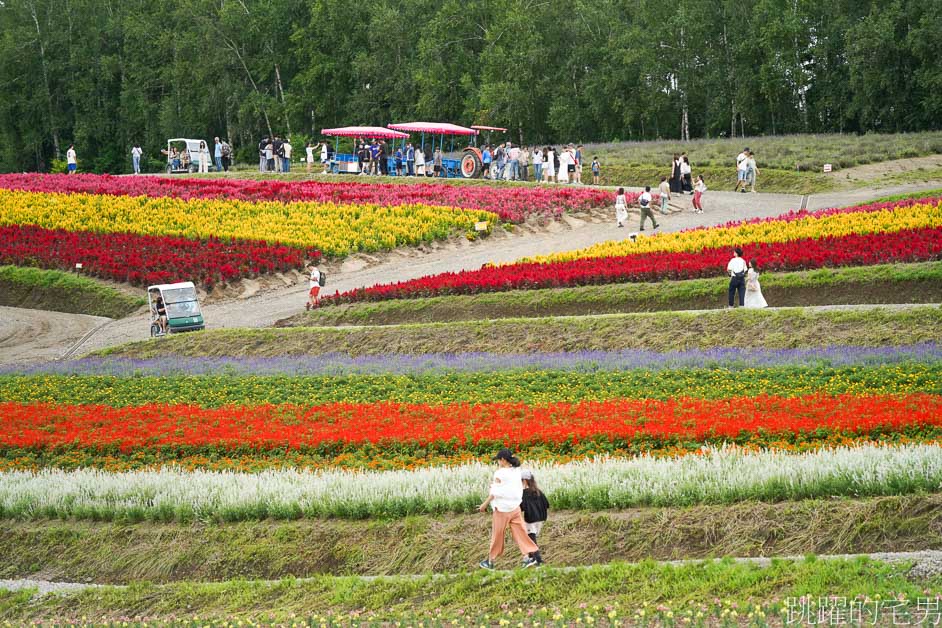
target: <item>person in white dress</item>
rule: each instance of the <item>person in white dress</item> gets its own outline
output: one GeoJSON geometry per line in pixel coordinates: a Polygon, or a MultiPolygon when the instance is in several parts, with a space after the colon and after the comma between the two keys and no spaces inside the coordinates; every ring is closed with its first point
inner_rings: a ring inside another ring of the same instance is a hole
{"type": "Polygon", "coordinates": [[[209,155],[208,147],[205,142],[201,141],[199,146],[198,153],[198,164],[200,173],[208,173],[209,155]]]}
{"type": "Polygon", "coordinates": [[[750,260],[746,280],[745,300],[744,307],[746,308],[759,309],[769,307],[762,294],[757,267],[755,260],[750,260]]]}
{"type": "Polygon", "coordinates": [[[416,176],[426,176],[426,163],[425,159],[424,150],[418,148],[415,152],[415,168],[416,176]]]}
{"type": "Polygon", "coordinates": [[[543,169],[544,175],[544,181],[547,183],[555,182],[555,165],[556,157],[555,152],[552,147],[547,147],[544,153],[545,164],[543,169]]]}
{"type": "Polygon", "coordinates": [[[618,188],[618,189],[615,201],[615,210],[617,226],[618,228],[622,228],[628,217],[627,204],[624,188],[618,188]]]}
{"type": "Polygon", "coordinates": [[[569,164],[574,163],[572,160],[572,155],[567,148],[559,153],[559,168],[557,176],[557,183],[569,183],[569,164]]]}

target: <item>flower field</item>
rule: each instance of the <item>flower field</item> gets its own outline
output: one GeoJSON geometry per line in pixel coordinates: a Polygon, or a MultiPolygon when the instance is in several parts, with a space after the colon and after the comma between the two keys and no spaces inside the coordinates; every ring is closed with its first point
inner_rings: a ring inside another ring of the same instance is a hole
{"type": "Polygon", "coordinates": [[[214,199],[255,202],[278,202],[285,203],[306,202],[343,205],[373,205],[380,206],[425,205],[485,211],[496,214],[504,221],[521,222],[531,215],[557,216],[566,211],[580,211],[609,206],[613,203],[612,194],[603,190],[570,187],[548,188],[477,186],[460,186],[441,184],[410,185],[365,183],[353,181],[339,183],[311,181],[299,182],[185,178],[139,177],[133,178],[86,174],[76,175],[0,174],[0,189],[34,192],[163,198],[167,197],[191,200],[214,199]]]}
{"type": "Polygon", "coordinates": [[[891,262],[911,262],[937,259],[942,253],[942,198],[861,206],[812,214],[794,213],[777,218],[640,238],[635,242],[606,243],[584,250],[500,266],[487,266],[478,270],[436,275],[349,291],[326,299],[326,304],[527,289],[562,287],[632,281],[675,280],[723,276],[732,246],[743,246],[746,259],[756,259],[762,271],[790,271],[843,266],[867,266],[891,262]]]}

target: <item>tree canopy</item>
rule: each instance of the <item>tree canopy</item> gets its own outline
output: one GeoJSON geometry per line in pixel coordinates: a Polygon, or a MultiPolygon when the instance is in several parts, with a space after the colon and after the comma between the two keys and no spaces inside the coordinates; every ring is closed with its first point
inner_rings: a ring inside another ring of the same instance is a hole
{"type": "Polygon", "coordinates": [[[942,3],[917,0],[830,1],[788,0],[571,0],[562,3],[545,0],[358,0],[163,0],[3,0],[0,5],[0,170],[45,170],[74,142],[85,170],[124,172],[130,168],[129,150],[134,142],[154,156],[168,137],[229,138],[242,158],[252,158],[259,136],[272,132],[297,138],[316,137],[322,127],[422,119],[507,126],[519,141],[604,141],[814,132],[896,132],[938,128],[942,109],[942,68],[934,49],[942,37],[942,3]]]}

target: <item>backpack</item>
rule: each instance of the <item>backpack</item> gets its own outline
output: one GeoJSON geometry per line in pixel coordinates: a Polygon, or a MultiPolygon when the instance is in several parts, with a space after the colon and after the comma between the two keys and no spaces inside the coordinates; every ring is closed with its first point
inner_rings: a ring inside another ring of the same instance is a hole
{"type": "Polygon", "coordinates": [[[320,287],[324,287],[326,283],[326,274],[324,271],[320,271],[319,274],[319,280],[318,282],[320,287]]]}
{"type": "Polygon", "coordinates": [[[643,197],[639,197],[639,205],[644,208],[648,207],[650,202],[650,200],[649,199],[642,196],[643,197]]]}
{"type": "Polygon", "coordinates": [[[224,142],[223,142],[221,146],[221,155],[224,157],[230,157],[231,155],[231,147],[228,143],[224,142]]]}

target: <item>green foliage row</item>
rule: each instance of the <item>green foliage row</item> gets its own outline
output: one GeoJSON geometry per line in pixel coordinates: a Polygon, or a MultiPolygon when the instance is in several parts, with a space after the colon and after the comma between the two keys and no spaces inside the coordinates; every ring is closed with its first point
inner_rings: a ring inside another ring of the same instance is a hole
{"type": "Polygon", "coordinates": [[[365,403],[383,401],[433,404],[467,402],[478,403],[512,401],[531,403],[628,398],[670,399],[680,397],[712,399],[769,394],[789,397],[816,394],[901,394],[922,392],[942,395],[942,364],[903,363],[885,366],[831,367],[711,368],[657,371],[646,370],[581,372],[520,370],[476,373],[454,372],[413,375],[279,376],[209,375],[156,377],[152,376],[126,377],[95,375],[0,375],[0,397],[3,401],[72,404],[98,404],[118,407],[151,403],[194,404],[206,407],[286,403],[302,405],[339,402],[365,403]]]}
{"type": "MultiPolygon", "coordinates": [[[[514,141],[619,141],[685,137],[684,119],[691,138],[817,133],[897,132],[936,129],[942,109],[942,76],[936,50],[942,13],[939,3],[919,0],[836,1],[785,6],[777,0],[690,0],[671,4],[574,2],[531,5],[505,0],[486,3],[366,0],[351,4],[300,0],[126,4],[113,6],[92,0],[7,2],[0,13],[0,83],[6,90],[0,106],[0,170],[47,169],[75,141],[82,170],[126,172],[131,168],[130,147],[138,141],[155,161],[167,138],[229,136],[242,163],[257,160],[256,146],[263,132],[291,136],[297,147],[324,128],[368,121],[379,123],[424,119],[507,126],[514,141]]],[[[776,167],[814,169],[824,160],[840,166],[939,150],[903,140],[884,147],[873,138],[858,150],[846,143],[837,154],[784,146],[776,167]]]]}
{"type": "Polygon", "coordinates": [[[120,318],[136,310],[146,302],[143,298],[132,296],[88,278],[60,271],[12,266],[0,266],[0,305],[93,315],[114,318],[120,318]]]}

